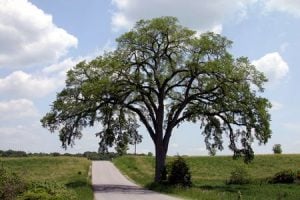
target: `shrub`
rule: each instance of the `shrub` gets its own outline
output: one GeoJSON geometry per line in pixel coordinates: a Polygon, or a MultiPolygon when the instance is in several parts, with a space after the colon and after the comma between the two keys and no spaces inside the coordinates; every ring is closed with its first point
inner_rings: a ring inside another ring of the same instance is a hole
{"type": "Polygon", "coordinates": [[[274,154],[281,154],[282,153],[282,149],[280,144],[276,144],[273,146],[273,150],[274,154]]]}
{"type": "Polygon", "coordinates": [[[0,167],[0,199],[3,200],[11,200],[16,198],[16,196],[25,191],[25,184],[23,180],[17,175],[15,173],[11,173],[2,167],[0,167]]]}
{"type": "Polygon", "coordinates": [[[236,168],[231,173],[231,175],[229,179],[226,183],[229,184],[246,184],[250,183],[250,176],[246,169],[242,167],[238,167],[236,168]]]}
{"type": "Polygon", "coordinates": [[[148,152],[148,154],[147,155],[151,157],[153,156],[153,153],[152,152],[148,152]]]}
{"type": "Polygon", "coordinates": [[[299,169],[296,173],[296,179],[299,180],[300,180],[300,171],[299,169]]]}
{"type": "Polygon", "coordinates": [[[275,174],[271,181],[271,183],[294,183],[296,177],[292,170],[285,170],[281,171],[275,174]]]}
{"type": "Polygon", "coordinates": [[[173,185],[180,185],[185,187],[189,187],[192,185],[191,178],[191,174],[188,166],[183,158],[179,156],[177,156],[177,158],[171,163],[170,168],[170,172],[168,178],[168,184],[173,185]]]}

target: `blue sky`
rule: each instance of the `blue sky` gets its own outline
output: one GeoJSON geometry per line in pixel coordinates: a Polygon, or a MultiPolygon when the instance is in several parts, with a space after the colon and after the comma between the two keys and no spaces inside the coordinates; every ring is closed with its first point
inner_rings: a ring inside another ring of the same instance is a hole
{"type": "MultiPolygon", "coordinates": [[[[272,102],[273,107],[270,111],[272,118],[271,126],[273,134],[266,146],[258,146],[255,141],[253,145],[256,153],[272,153],[272,146],[277,143],[281,144],[284,153],[300,153],[300,124],[299,109],[300,96],[298,89],[300,82],[300,61],[299,57],[300,41],[300,1],[292,0],[238,0],[234,1],[222,0],[209,1],[205,0],[154,0],[150,1],[134,0],[91,0],[87,1],[81,0],[64,1],[54,0],[0,0],[0,149],[24,150],[28,152],[64,152],[59,141],[57,134],[53,134],[42,128],[39,120],[49,110],[57,92],[64,88],[65,72],[81,60],[90,60],[106,51],[113,50],[115,46],[115,38],[129,30],[137,20],[163,16],[174,16],[178,18],[181,24],[199,32],[214,31],[227,37],[234,42],[230,51],[236,56],[247,56],[258,69],[264,72],[270,81],[265,85],[266,89],[264,95],[272,102]]],[[[184,124],[174,132],[170,143],[169,154],[207,155],[200,129],[198,124],[184,124]]],[[[81,140],[76,141],[76,145],[66,152],[97,151],[99,139],[93,134],[98,127],[94,129],[86,129],[81,140]]],[[[144,128],[139,130],[144,136],[143,143],[138,145],[137,151],[146,153],[153,150],[153,144],[144,128]]],[[[226,138],[223,151],[217,154],[232,154],[227,148],[226,138]]]]}

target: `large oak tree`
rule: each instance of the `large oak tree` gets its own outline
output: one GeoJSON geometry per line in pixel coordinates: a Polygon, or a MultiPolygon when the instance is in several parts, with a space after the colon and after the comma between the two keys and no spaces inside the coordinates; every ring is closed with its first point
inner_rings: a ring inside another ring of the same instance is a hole
{"type": "Polygon", "coordinates": [[[81,137],[83,127],[93,126],[96,122],[100,124],[101,130],[98,134],[101,139],[100,148],[104,149],[127,138],[131,138],[135,135],[138,121],[145,126],[154,143],[156,164],[155,173],[155,181],[160,181],[172,132],[184,122],[191,122],[198,123],[205,138],[206,148],[212,153],[223,148],[223,134],[229,137],[229,147],[234,153],[234,157],[243,156],[246,162],[250,161],[254,155],[251,145],[255,138],[260,143],[266,143],[271,136],[270,125],[270,117],[268,110],[271,106],[268,100],[260,96],[263,91],[263,84],[266,80],[265,76],[252,65],[246,57],[235,58],[227,51],[232,42],[218,34],[209,32],[199,35],[194,31],[179,25],[177,19],[172,17],[163,17],[150,20],[142,20],[136,23],[134,28],[117,39],[117,49],[89,62],[81,62],[71,69],[67,74],[66,86],[58,95],[52,106],[51,111],[45,115],[41,121],[43,125],[51,131],[59,130],[61,140],[64,147],[73,144],[74,139],[81,137]]]}

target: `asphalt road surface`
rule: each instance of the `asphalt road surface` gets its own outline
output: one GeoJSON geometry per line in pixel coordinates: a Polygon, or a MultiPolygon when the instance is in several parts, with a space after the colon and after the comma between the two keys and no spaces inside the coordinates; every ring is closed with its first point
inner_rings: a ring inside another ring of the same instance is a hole
{"type": "Polygon", "coordinates": [[[111,162],[107,161],[92,161],[92,183],[94,191],[94,199],[97,200],[179,200],[179,199],[144,189],[131,182],[123,176],[120,172],[111,162]]]}

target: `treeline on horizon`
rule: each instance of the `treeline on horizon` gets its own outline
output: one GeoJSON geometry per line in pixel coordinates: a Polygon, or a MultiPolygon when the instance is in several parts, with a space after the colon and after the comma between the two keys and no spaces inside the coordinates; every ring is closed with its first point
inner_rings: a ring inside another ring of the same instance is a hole
{"type": "MultiPolygon", "coordinates": [[[[10,150],[0,150],[0,157],[19,157],[38,156],[54,156],[52,157],[61,156],[81,157],[84,157],[90,160],[110,160],[120,155],[114,152],[102,153],[87,151],[83,153],[77,153],[73,154],[69,153],[62,153],[56,152],[46,153],[42,152],[36,153],[28,153],[24,151],[10,150]]],[[[147,155],[142,153],[143,154],[134,154],[137,155],[142,156],[147,155]]],[[[132,154],[128,154],[126,155],[130,155],[132,154]]]]}

